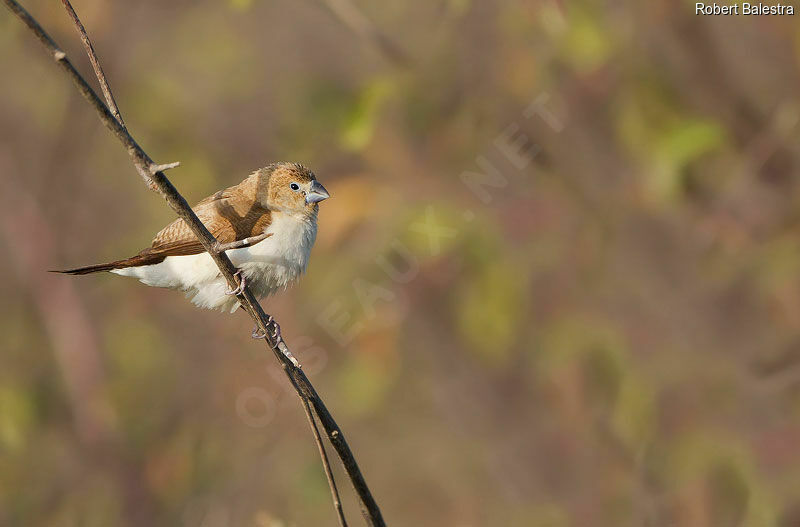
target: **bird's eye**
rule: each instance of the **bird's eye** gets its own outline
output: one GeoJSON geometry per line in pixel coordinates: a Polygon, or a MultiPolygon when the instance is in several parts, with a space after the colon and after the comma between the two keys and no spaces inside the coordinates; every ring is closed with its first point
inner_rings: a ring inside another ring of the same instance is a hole
{"type": "Polygon", "coordinates": [[[295,191],[298,191],[300,187],[299,186],[298,184],[293,182],[293,183],[290,184],[290,188],[295,191]]]}

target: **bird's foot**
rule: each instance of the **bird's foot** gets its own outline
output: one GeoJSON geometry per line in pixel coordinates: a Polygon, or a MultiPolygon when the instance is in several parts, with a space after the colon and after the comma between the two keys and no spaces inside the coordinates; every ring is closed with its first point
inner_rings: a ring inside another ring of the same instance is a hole
{"type": "MultiPolygon", "coordinates": [[[[279,325],[275,319],[270,315],[267,321],[267,328],[271,323],[274,329],[273,328],[272,336],[276,343],[276,344],[280,342],[281,338],[281,330],[279,325]]],[[[252,338],[257,339],[264,339],[267,337],[267,333],[261,331],[258,325],[255,325],[251,334],[252,338]]]]}
{"type": "Polygon", "coordinates": [[[281,330],[280,326],[277,322],[270,314],[267,322],[273,324],[274,329],[273,332],[273,337],[276,343],[276,348],[278,343],[282,340],[281,330]]]}
{"type": "Polygon", "coordinates": [[[246,286],[246,279],[242,272],[241,269],[234,273],[234,277],[239,277],[239,286],[235,289],[230,289],[225,292],[226,295],[235,295],[237,296],[242,294],[246,286]]]}
{"type": "Polygon", "coordinates": [[[265,339],[267,335],[265,332],[261,332],[260,329],[257,324],[256,324],[253,329],[251,335],[253,339],[265,339]]]}
{"type": "MultiPolygon", "coordinates": [[[[282,337],[280,325],[277,322],[270,314],[267,323],[267,328],[271,324],[273,327],[272,336],[275,344],[274,348],[279,350],[296,368],[301,368],[301,364],[297,360],[287,348],[280,349],[280,344],[282,341],[282,337]]],[[[252,338],[257,339],[267,339],[267,333],[261,331],[257,324],[251,334],[252,338]]]]}

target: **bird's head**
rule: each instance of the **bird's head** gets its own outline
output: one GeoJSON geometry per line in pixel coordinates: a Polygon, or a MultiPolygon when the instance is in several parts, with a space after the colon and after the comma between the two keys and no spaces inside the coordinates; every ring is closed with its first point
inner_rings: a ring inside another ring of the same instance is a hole
{"type": "Polygon", "coordinates": [[[265,207],[269,209],[296,215],[308,215],[315,214],[318,209],[318,203],[330,197],[324,186],[317,181],[314,173],[302,165],[295,163],[275,163],[260,171],[261,185],[260,199],[265,207]]]}

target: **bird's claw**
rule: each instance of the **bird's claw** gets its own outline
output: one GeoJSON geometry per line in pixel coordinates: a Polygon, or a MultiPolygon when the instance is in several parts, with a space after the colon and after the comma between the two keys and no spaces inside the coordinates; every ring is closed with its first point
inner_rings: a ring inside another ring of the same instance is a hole
{"type": "Polygon", "coordinates": [[[278,343],[282,340],[281,330],[280,326],[274,318],[270,314],[269,316],[268,323],[272,323],[274,328],[273,335],[277,348],[278,343]]]}
{"type": "Polygon", "coordinates": [[[235,289],[230,289],[225,292],[226,295],[235,295],[237,296],[243,293],[246,286],[246,278],[242,273],[241,269],[236,272],[233,276],[239,278],[239,286],[235,289]]]}
{"type": "Polygon", "coordinates": [[[252,331],[251,335],[253,339],[265,339],[266,337],[266,333],[261,332],[257,324],[255,326],[252,331]]]}
{"type": "MultiPolygon", "coordinates": [[[[280,349],[280,344],[282,340],[281,330],[279,324],[270,314],[267,323],[267,329],[271,323],[273,326],[273,331],[272,335],[275,344],[274,348],[279,350],[296,368],[301,368],[302,366],[287,348],[280,349]]],[[[267,332],[262,332],[257,324],[251,334],[252,338],[257,339],[267,339],[267,332]]]]}
{"type": "MultiPolygon", "coordinates": [[[[280,341],[282,339],[280,326],[274,318],[270,315],[267,321],[267,327],[272,323],[274,330],[273,328],[272,336],[277,345],[280,341]]],[[[253,329],[251,334],[252,338],[257,339],[264,339],[267,337],[267,333],[261,331],[257,324],[253,329]]]]}

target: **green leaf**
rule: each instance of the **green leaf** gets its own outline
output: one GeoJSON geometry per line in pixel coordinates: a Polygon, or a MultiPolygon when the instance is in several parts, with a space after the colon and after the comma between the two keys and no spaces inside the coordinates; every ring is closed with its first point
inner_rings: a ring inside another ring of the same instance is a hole
{"type": "Polygon", "coordinates": [[[721,146],[725,141],[725,132],[723,128],[714,122],[698,119],[687,119],[664,134],[657,148],[660,155],[674,170],[681,170],[687,165],[701,156],[721,146]]]}

